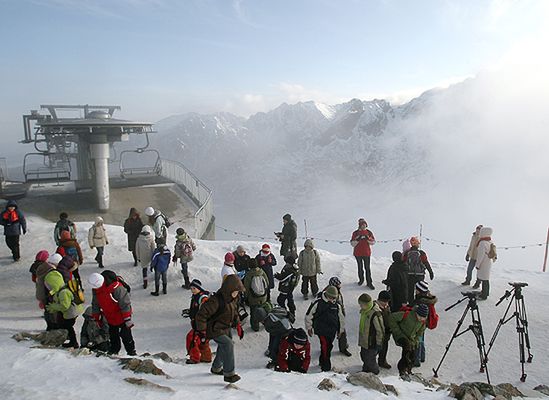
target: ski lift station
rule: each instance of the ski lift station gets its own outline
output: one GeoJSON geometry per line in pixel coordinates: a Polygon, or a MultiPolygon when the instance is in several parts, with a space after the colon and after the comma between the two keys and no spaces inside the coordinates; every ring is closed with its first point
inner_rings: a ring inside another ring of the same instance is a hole
{"type": "Polygon", "coordinates": [[[162,159],[158,151],[150,147],[149,135],[155,133],[151,122],[120,120],[112,116],[121,106],[89,105],[41,105],[39,110],[34,110],[23,116],[24,138],[21,143],[34,146],[34,150],[24,156],[20,180],[9,180],[6,160],[0,160],[0,197],[7,199],[18,199],[21,207],[54,222],[61,211],[66,211],[72,220],[83,220],[92,221],[98,212],[102,215],[106,223],[121,225],[127,216],[131,206],[142,212],[147,205],[161,210],[173,221],[175,226],[181,226],[197,238],[214,238],[213,192],[182,164],[178,162],[162,159]]]}

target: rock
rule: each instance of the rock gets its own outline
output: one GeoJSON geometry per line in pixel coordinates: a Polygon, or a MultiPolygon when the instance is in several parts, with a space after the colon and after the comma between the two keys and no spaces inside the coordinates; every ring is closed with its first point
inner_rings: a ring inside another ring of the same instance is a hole
{"type": "Polygon", "coordinates": [[[385,384],[385,385],[387,392],[393,393],[395,396],[399,396],[399,393],[395,386],[389,384],[385,384]]]}
{"type": "Polygon", "coordinates": [[[17,341],[28,340],[33,340],[39,342],[41,345],[49,347],[58,347],[62,345],[67,339],[68,335],[67,331],[63,329],[47,331],[37,333],[23,332],[19,332],[11,337],[17,341]]]}
{"type": "Polygon", "coordinates": [[[492,399],[495,400],[508,400],[505,396],[501,395],[497,395],[492,399]]]}
{"type": "Polygon", "coordinates": [[[547,396],[549,396],[549,386],[545,385],[537,385],[533,390],[537,391],[547,396]]]}
{"type": "Polygon", "coordinates": [[[153,358],[157,358],[162,360],[165,362],[173,363],[173,360],[168,354],[164,352],[160,352],[153,355],[152,356],[153,358]]]}
{"type": "Polygon", "coordinates": [[[469,383],[466,383],[459,386],[453,385],[452,389],[450,392],[449,396],[455,398],[459,400],[484,400],[484,396],[480,390],[475,386],[469,383]]]}
{"type": "Polygon", "coordinates": [[[155,375],[168,376],[164,371],[156,366],[152,360],[141,360],[137,358],[123,358],[118,361],[123,365],[123,369],[128,369],[136,373],[146,373],[155,375]]]}
{"type": "Polygon", "coordinates": [[[330,379],[329,378],[325,378],[318,384],[317,388],[320,390],[330,391],[338,389],[334,382],[330,379]]]}
{"type": "Polygon", "coordinates": [[[496,397],[499,396],[503,397],[508,400],[510,400],[514,397],[525,397],[523,393],[518,389],[516,387],[509,383],[501,383],[503,384],[499,384],[494,387],[494,391],[496,395],[496,397]]]}
{"type": "Polygon", "coordinates": [[[375,390],[384,394],[387,394],[387,389],[378,377],[372,373],[360,372],[352,373],[347,376],[347,381],[352,384],[356,386],[361,386],[370,389],[375,390]]]}
{"type": "Polygon", "coordinates": [[[70,351],[72,355],[76,357],[83,356],[87,356],[91,355],[91,352],[89,348],[83,347],[84,348],[75,349],[70,351]]]}
{"type": "Polygon", "coordinates": [[[125,378],[124,381],[134,385],[142,386],[160,391],[168,393],[172,393],[175,391],[169,387],[163,386],[149,381],[145,379],[144,379],[129,377],[130,378],[125,378]]]}
{"type": "Polygon", "coordinates": [[[409,375],[410,379],[410,382],[414,382],[419,383],[426,387],[433,388],[434,388],[434,385],[428,380],[424,378],[421,374],[417,373],[414,373],[409,375]]]}

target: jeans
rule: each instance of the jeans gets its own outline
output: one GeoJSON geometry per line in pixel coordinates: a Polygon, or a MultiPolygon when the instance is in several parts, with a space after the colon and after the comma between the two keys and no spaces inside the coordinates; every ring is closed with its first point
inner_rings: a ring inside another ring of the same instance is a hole
{"type": "Polygon", "coordinates": [[[261,314],[259,311],[264,308],[262,306],[254,305],[255,306],[250,306],[250,325],[252,329],[253,330],[257,332],[258,331],[259,331],[260,326],[260,322],[262,322],[259,317],[261,314]]]}
{"type": "Polygon", "coordinates": [[[283,334],[275,335],[270,333],[269,338],[269,343],[268,347],[269,353],[269,358],[274,361],[276,361],[277,360],[280,344],[283,334]]]}
{"type": "Polygon", "coordinates": [[[184,262],[181,262],[181,269],[183,276],[188,278],[188,263],[184,262]]]}
{"type": "Polygon", "coordinates": [[[234,346],[232,338],[226,335],[221,335],[212,339],[218,344],[218,345],[215,357],[212,364],[212,370],[218,371],[222,369],[225,376],[231,376],[235,374],[234,346]]]}
{"type": "Polygon", "coordinates": [[[135,342],[134,342],[131,330],[124,323],[117,326],[109,324],[110,348],[110,353],[114,354],[118,354],[121,348],[121,338],[124,345],[127,355],[131,355],[135,354],[135,342]]]}
{"type": "Polygon", "coordinates": [[[19,260],[20,256],[20,247],[19,243],[20,235],[7,235],[6,237],[5,235],[5,240],[6,244],[11,251],[12,252],[12,256],[14,260],[19,260]]]}
{"type": "Polygon", "coordinates": [[[308,295],[308,291],[309,283],[310,283],[312,295],[316,296],[319,290],[319,288],[317,282],[317,275],[313,275],[315,276],[303,276],[302,279],[301,293],[304,295],[308,295]]]}
{"type": "Polygon", "coordinates": [[[277,302],[280,307],[286,308],[286,301],[287,303],[287,310],[295,316],[296,307],[294,302],[293,293],[294,292],[289,292],[291,293],[280,293],[277,299],[277,302]]]}
{"type": "Polygon", "coordinates": [[[163,288],[166,289],[167,287],[167,271],[161,272],[155,270],[155,288],[157,292],[159,291],[160,283],[160,279],[162,279],[163,288]]]}
{"type": "Polygon", "coordinates": [[[96,247],[97,253],[95,259],[98,263],[100,267],[103,267],[103,261],[104,247],[96,247]]]}
{"type": "Polygon", "coordinates": [[[473,271],[475,267],[476,261],[477,260],[471,259],[470,260],[467,267],[466,281],[469,285],[470,281],[471,283],[473,271]]]}
{"type": "Polygon", "coordinates": [[[371,271],[370,264],[370,257],[368,256],[355,256],[357,262],[359,283],[362,284],[364,281],[365,276],[364,276],[366,273],[366,281],[367,285],[371,285],[372,283],[371,271]]]}
{"type": "Polygon", "coordinates": [[[425,341],[425,337],[424,335],[419,339],[419,344],[415,352],[415,359],[414,366],[419,367],[423,361],[424,362],[425,362],[426,356],[425,341]]]}

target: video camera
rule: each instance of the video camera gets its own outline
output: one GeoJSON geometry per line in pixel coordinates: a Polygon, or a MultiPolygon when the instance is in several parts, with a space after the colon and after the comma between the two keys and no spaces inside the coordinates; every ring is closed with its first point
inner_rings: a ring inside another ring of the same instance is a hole
{"type": "Polygon", "coordinates": [[[528,283],[524,282],[508,282],[509,285],[514,287],[515,288],[520,288],[528,286],[528,283]]]}
{"type": "Polygon", "coordinates": [[[282,241],[282,232],[274,232],[275,236],[277,237],[279,241],[282,241]]]}

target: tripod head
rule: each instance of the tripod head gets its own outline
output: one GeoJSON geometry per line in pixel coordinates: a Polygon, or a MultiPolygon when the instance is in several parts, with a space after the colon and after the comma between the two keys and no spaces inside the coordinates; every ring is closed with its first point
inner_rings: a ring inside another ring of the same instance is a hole
{"type": "Polygon", "coordinates": [[[468,291],[466,292],[461,292],[463,298],[459,300],[455,303],[446,308],[445,311],[448,311],[466,300],[469,300],[469,305],[472,307],[476,306],[476,300],[480,297],[481,293],[480,291],[468,291]]]}
{"type": "Polygon", "coordinates": [[[504,300],[508,298],[514,293],[517,298],[521,298],[522,296],[522,288],[528,286],[528,283],[522,282],[508,282],[509,285],[513,287],[511,290],[506,290],[504,295],[500,298],[496,304],[496,306],[499,306],[504,300]]]}

